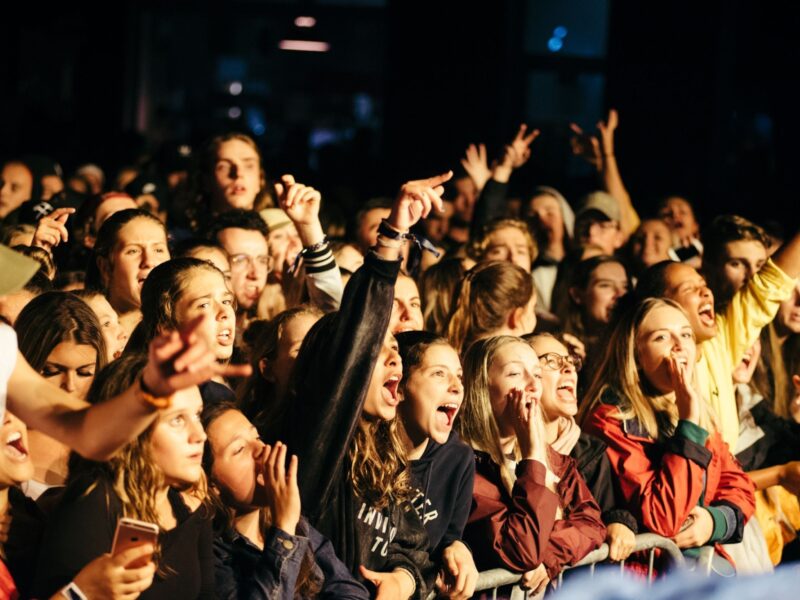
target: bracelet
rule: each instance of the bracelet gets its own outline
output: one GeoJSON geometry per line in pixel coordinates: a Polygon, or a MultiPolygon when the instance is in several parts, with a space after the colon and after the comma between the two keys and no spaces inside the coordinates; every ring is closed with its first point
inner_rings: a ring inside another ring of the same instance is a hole
{"type": "Polygon", "coordinates": [[[400,249],[404,245],[406,240],[403,238],[394,239],[392,238],[387,238],[381,234],[379,234],[376,240],[376,245],[382,247],[396,249],[400,249]]]}
{"type": "Polygon", "coordinates": [[[379,225],[378,230],[378,234],[386,237],[390,239],[408,239],[407,237],[410,233],[400,231],[393,227],[386,219],[382,219],[379,225]]]}
{"type": "Polygon", "coordinates": [[[143,378],[143,372],[138,379],[139,389],[142,400],[147,404],[159,410],[167,408],[172,404],[173,394],[166,396],[159,396],[148,390],[143,378]]]}
{"type": "MultiPolygon", "coordinates": [[[[409,240],[413,242],[422,250],[427,250],[433,254],[438,258],[441,254],[432,243],[423,236],[419,236],[409,232],[404,233],[397,230],[389,224],[387,220],[383,219],[378,228],[378,241],[382,236],[390,240],[400,240],[402,241],[409,240]]],[[[398,248],[401,246],[390,246],[379,241],[377,245],[392,248],[398,248]]]]}
{"type": "Polygon", "coordinates": [[[302,248],[300,252],[296,255],[295,259],[289,269],[289,274],[294,274],[298,267],[301,259],[304,255],[318,252],[324,249],[329,245],[329,241],[327,235],[324,235],[321,241],[311,245],[302,248]]]}

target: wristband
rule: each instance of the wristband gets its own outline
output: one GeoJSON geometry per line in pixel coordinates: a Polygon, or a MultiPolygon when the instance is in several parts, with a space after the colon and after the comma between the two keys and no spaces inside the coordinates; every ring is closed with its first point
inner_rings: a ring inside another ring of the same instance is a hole
{"type": "Polygon", "coordinates": [[[324,249],[330,244],[326,234],[321,241],[305,247],[298,253],[289,269],[289,273],[293,274],[296,270],[302,257],[307,254],[318,252],[324,249]]]}
{"type": "MultiPolygon", "coordinates": [[[[440,253],[432,243],[423,236],[418,236],[408,232],[404,233],[397,230],[389,224],[387,220],[383,219],[378,228],[378,240],[382,236],[391,240],[409,240],[416,244],[422,250],[426,250],[432,253],[435,257],[439,257],[440,253]]],[[[392,248],[396,247],[378,243],[378,245],[385,245],[383,246],[392,248]]]]}
{"type": "Polygon", "coordinates": [[[69,584],[60,591],[60,595],[69,600],[88,600],[87,597],[73,580],[69,584]]]}
{"type": "Polygon", "coordinates": [[[159,396],[148,390],[143,378],[143,372],[138,379],[140,395],[142,400],[147,404],[157,409],[164,409],[169,407],[172,403],[173,395],[171,394],[167,396],[159,396]]]}

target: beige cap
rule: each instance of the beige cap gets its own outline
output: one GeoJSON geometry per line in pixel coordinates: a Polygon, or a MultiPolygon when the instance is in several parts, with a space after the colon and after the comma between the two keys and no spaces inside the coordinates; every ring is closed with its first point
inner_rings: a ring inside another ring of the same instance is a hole
{"type": "Polygon", "coordinates": [[[612,196],[606,192],[602,191],[596,191],[587,195],[576,214],[575,219],[578,220],[588,211],[593,210],[600,212],[612,221],[621,221],[621,212],[619,202],[612,196]]]}
{"type": "Polygon", "coordinates": [[[260,211],[259,214],[266,223],[270,232],[292,224],[292,222],[284,211],[279,208],[267,208],[260,211]]]}
{"type": "Polygon", "coordinates": [[[11,249],[4,245],[0,245],[0,296],[6,295],[20,290],[40,268],[41,264],[37,261],[11,249]]]}

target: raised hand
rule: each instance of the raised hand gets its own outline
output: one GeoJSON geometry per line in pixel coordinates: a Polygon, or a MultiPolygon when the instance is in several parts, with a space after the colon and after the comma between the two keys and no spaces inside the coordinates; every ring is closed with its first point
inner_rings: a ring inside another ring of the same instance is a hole
{"type": "Polygon", "coordinates": [[[222,365],[217,362],[215,354],[197,332],[201,327],[204,320],[213,317],[205,314],[191,320],[181,332],[173,331],[159,335],[150,344],[148,353],[149,359],[142,374],[143,385],[153,394],[164,398],[178,391],[204,382],[215,376],[244,377],[250,375],[251,369],[249,365],[222,365]]]}
{"type": "Polygon", "coordinates": [[[279,204],[295,225],[308,225],[318,221],[321,201],[321,193],[314,188],[295,181],[293,176],[286,174],[281,177],[281,181],[274,185],[278,196],[279,204]]]}
{"type": "Polygon", "coordinates": [[[443,211],[442,196],[444,189],[443,184],[452,178],[452,171],[448,171],[439,175],[425,179],[409,181],[402,185],[391,211],[388,221],[389,225],[398,231],[405,233],[422,218],[426,218],[432,209],[443,211]]]}
{"type": "Polygon", "coordinates": [[[573,155],[577,156],[585,160],[599,171],[602,166],[602,151],[600,142],[597,136],[586,134],[576,123],[571,123],[570,128],[573,133],[570,143],[573,155]]]}
{"type": "Polygon", "coordinates": [[[699,422],[700,412],[700,398],[698,393],[694,388],[692,384],[692,365],[687,361],[685,357],[678,355],[671,355],[668,360],[671,382],[676,398],[676,405],[678,409],[679,418],[690,421],[696,424],[699,422]]]}
{"type": "Polygon", "coordinates": [[[453,600],[468,600],[474,593],[479,574],[470,551],[465,544],[460,541],[456,540],[442,552],[442,562],[444,566],[436,581],[436,586],[439,591],[439,597],[444,597],[453,600]]]}
{"type": "Polygon", "coordinates": [[[274,526],[291,535],[295,535],[297,523],[299,522],[301,511],[301,502],[297,479],[298,457],[292,455],[287,472],[285,466],[287,445],[277,441],[274,447],[266,446],[263,451],[264,461],[262,466],[264,479],[269,498],[269,507],[271,511],[274,526]]]}
{"type": "Polygon", "coordinates": [[[603,156],[614,156],[614,133],[618,125],[618,112],[614,109],[610,109],[607,120],[605,122],[601,120],[597,124],[597,128],[600,134],[601,148],[603,156]]]}
{"type": "Polygon", "coordinates": [[[530,147],[531,143],[540,135],[540,131],[536,128],[527,134],[527,124],[521,124],[519,129],[514,139],[509,146],[512,151],[512,168],[516,169],[524,165],[529,159],[531,154],[530,147]]]}
{"type": "Polygon", "coordinates": [[[508,393],[506,408],[507,414],[513,424],[520,451],[523,459],[533,459],[541,462],[545,460],[547,443],[539,401],[530,390],[513,389],[508,393]]]}
{"type": "Polygon", "coordinates": [[[68,232],[66,227],[66,223],[69,216],[75,212],[74,208],[65,207],[56,209],[52,212],[38,220],[31,245],[39,247],[51,252],[54,247],[68,240],[68,232]]]}
{"type": "Polygon", "coordinates": [[[478,190],[482,190],[485,184],[492,175],[492,171],[489,166],[487,160],[486,148],[484,144],[475,145],[470,143],[466,151],[465,157],[460,160],[462,166],[473,181],[478,190]]]}

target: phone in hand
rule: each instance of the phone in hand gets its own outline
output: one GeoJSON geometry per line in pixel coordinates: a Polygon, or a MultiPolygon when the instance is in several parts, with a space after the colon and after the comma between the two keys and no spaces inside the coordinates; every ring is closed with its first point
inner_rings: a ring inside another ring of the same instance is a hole
{"type": "MultiPolygon", "coordinates": [[[[126,517],[120,519],[117,525],[111,551],[112,556],[116,556],[131,548],[137,547],[149,543],[155,547],[159,533],[159,529],[158,525],[126,517]]],[[[136,568],[144,566],[150,561],[151,556],[144,556],[125,566],[131,568],[136,568]]]]}

